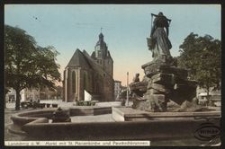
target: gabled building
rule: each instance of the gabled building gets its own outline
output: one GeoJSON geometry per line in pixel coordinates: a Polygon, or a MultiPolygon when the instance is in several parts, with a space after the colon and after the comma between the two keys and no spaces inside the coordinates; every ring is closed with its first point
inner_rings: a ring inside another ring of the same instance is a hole
{"type": "MultiPolygon", "coordinates": [[[[31,88],[27,89],[29,88],[26,88],[20,91],[22,92],[20,92],[21,100],[20,98],[21,102],[30,100],[34,101],[40,99],[40,89],[31,88]]],[[[16,91],[12,88],[10,88],[8,93],[6,94],[5,99],[6,97],[6,102],[15,102],[16,98],[16,91]]]]}
{"type": "Polygon", "coordinates": [[[81,51],[77,49],[72,57],[69,62],[64,71],[63,90],[64,95],[63,100],[66,102],[71,102],[79,100],[84,100],[84,91],[86,91],[93,96],[91,98],[101,101],[110,101],[114,100],[114,91],[113,68],[113,60],[106,44],[104,41],[104,36],[100,32],[99,39],[96,44],[95,49],[91,56],[85,51],[86,50],[81,51]]]}

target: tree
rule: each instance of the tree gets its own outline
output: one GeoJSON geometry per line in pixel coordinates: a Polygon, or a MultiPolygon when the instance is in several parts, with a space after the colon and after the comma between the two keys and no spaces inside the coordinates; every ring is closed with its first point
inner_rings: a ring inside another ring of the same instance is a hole
{"type": "Polygon", "coordinates": [[[20,109],[20,91],[26,88],[36,87],[36,88],[44,86],[49,87],[54,87],[54,81],[60,81],[60,74],[58,70],[59,66],[55,63],[55,58],[59,52],[53,50],[53,47],[49,47],[43,48],[37,45],[33,37],[29,35],[23,30],[17,27],[12,27],[8,25],[5,25],[4,51],[4,63],[5,85],[6,88],[11,88],[15,89],[16,93],[16,102],[15,109],[18,110],[20,109]]]}
{"type": "Polygon", "coordinates": [[[192,33],[186,37],[184,41],[180,46],[180,55],[178,58],[178,65],[179,67],[188,69],[190,74],[190,78],[198,81],[200,87],[203,87],[207,89],[207,95],[209,95],[209,91],[210,87],[215,87],[219,88],[220,87],[221,77],[221,41],[215,39],[209,35],[205,35],[204,37],[200,37],[196,34],[192,33]]]}
{"type": "Polygon", "coordinates": [[[56,91],[56,96],[57,98],[61,98],[62,96],[63,91],[63,87],[61,86],[57,86],[56,91]]]}
{"type": "Polygon", "coordinates": [[[44,48],[39,46],[36,49],[35,56],[33,57],[34,61],[31,66],[30,64],[29,67],[31,67],[27,69],[32,70],[31,76],[28,75],[30,79],[29,84],[33,87],[45,88],[46,87],[54,89],[55,87],[55,81],[61,81],[60,78],[60,74],[58,70],[61,67],[54,61],[56,61],[56,57],[59,53],[51,46],[45,47],[44,48]]]}

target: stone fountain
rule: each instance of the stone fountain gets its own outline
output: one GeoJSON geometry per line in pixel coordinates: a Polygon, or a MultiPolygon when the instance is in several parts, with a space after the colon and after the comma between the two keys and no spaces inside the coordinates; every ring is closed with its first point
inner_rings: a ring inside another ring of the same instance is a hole
{"type": "MultiPolygon", "coordinates": [[[[197,82],[193,80],[189,80],[188,75],[188,71],[184,69],[178,67],[175,59],[171,57],[170,50],[172,46],[168,37],[169,29],[169,25],[172,20],[168,19],[160,12],[158,15],[152,14],[155,18],[150,37],[147,40],[149,50],[152,51],[153,60],[141,66],[143,70],[144,68],[145,76],[142,82],[135,82],[130,84],[130,89],[140,98],[135,98],[134,101],[133,108],[147,111],[156,112],[163,112],[168,111],[167,107],[167,103],[171,100],[179,105],[181,105],[187,102],[191,103],[193,99],[196,95],[197,82]]],[[[195,106],[197,108],[191,110],[197,110],[201,107],[195,106]]],[[[186,109],[182,108],[177,110],[183,111],[186,109]]]]}
{"type": "MultiPolygon", "coordinates": [[[[168,37],[169,33],[169,27],[171,20],[164,16],[162,12],[157,15],[152,13],[152,17],[155,17],[152,28],[150,36],[147,40],[148,49],[152,52],[152,56],[153,60],[142,65],[141,67],[144,71],[145,75],[143,81],[135,81],[128,85],[131,91],[133,103],[132,107],[113,108],[113,116],[116,121],[160,121],[163,123],[168,120],[173,121],[177,120],[181,122],[188,119],[195,123],[196,117],[204,119],[213,119],[213,116],[220,115],[220,111],[215,111],[207,107],[202,106],[197,104],[196,99],[196,94],[197,82],[194,80],[190,80],[188,76],[188,70],[181,68],[177,67],[177,61],[171,56],[170,51],[172,45],[168,37]]],[[[136,78],[135,80],[140,80],[136,78]]]]}

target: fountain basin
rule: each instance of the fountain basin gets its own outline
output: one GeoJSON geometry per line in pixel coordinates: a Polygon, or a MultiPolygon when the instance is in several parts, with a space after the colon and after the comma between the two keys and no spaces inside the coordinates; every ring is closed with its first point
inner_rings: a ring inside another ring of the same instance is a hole
{"type": "MultiPolygon", "coordinates": [[[[165,117],[166,111],[163,117],[160,113],[156,114],[154,118],[144,120],[137,118],[140,114],[136,113],[136,118],[131,119],[131,118],[122,121],[117,119],[115,113],[115,109],[121,111],[124,107],[72,107],[67,109],[72,119],[78,116],[88,116],[92,115],[93,117],[107,114],[112,116],[112,121],[97,121],[87,122],[74,121],[70,122],[50,123],[49,120],[56,109],[55,108],[38,110],[23,112],[13,115],[12,119],[15,125],[20,127],[22,132],[23,132],[28,136],[30,140],[141,140],[160,140],[177,139],[181,139],[194,138],[196,130],[198,130],[201,124],[207,123],[211,123],[216,126],[220,126],[220,111],[208,113],[197,115],[201,118],[192,118],[197,116],[196,114],[188,115],[186,112],[186,117],[183,112],[176,112],[184,115],[178,119],[177,118],[176,114],[165,117]]],[[[134,113],[129,113],[135,117],[135,110],[134,113]]],[[[9,129],[13,129],[12,127],[9,129]]]]}
{"type": "Polygon", "coordinates": [[[35,138],[46,140],[55,140],[60,139],[69,140],[73,139],[74,140],[134,140],[141,139],[154,141],[153,140],[179,139],[194,138],[195,132],[201,124],[208,122],[212,123],[216,125],[219,125],[218,121],[214,119],[214,120],[207,121],[203,119],[196,120],[194,121],[189,119],[185,119],[177,121],[170,120],[164,121],[159,120],[151,121],[136,121],[112,122],[76,123],[45,123],[46,120],[42,119],[42,120],[32,122],[25,125],[22,128],[27,134],[35,138]]]}

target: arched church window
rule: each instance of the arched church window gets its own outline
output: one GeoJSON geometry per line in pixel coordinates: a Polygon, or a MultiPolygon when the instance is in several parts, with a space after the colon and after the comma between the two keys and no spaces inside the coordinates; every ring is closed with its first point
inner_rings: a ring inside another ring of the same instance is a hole
{"type": "Polygon", "coordinates": [[[75,93],[76,91],[76,75],[74,70],[72,73],[72,92],[75,93]]]}
{"type": "Polygon", "coordinates": [[[84,89],[87,89],[87,75],[88,74],[84,73],[83,78],[84,84],[83,82],[84,86],[84,89]]]}

